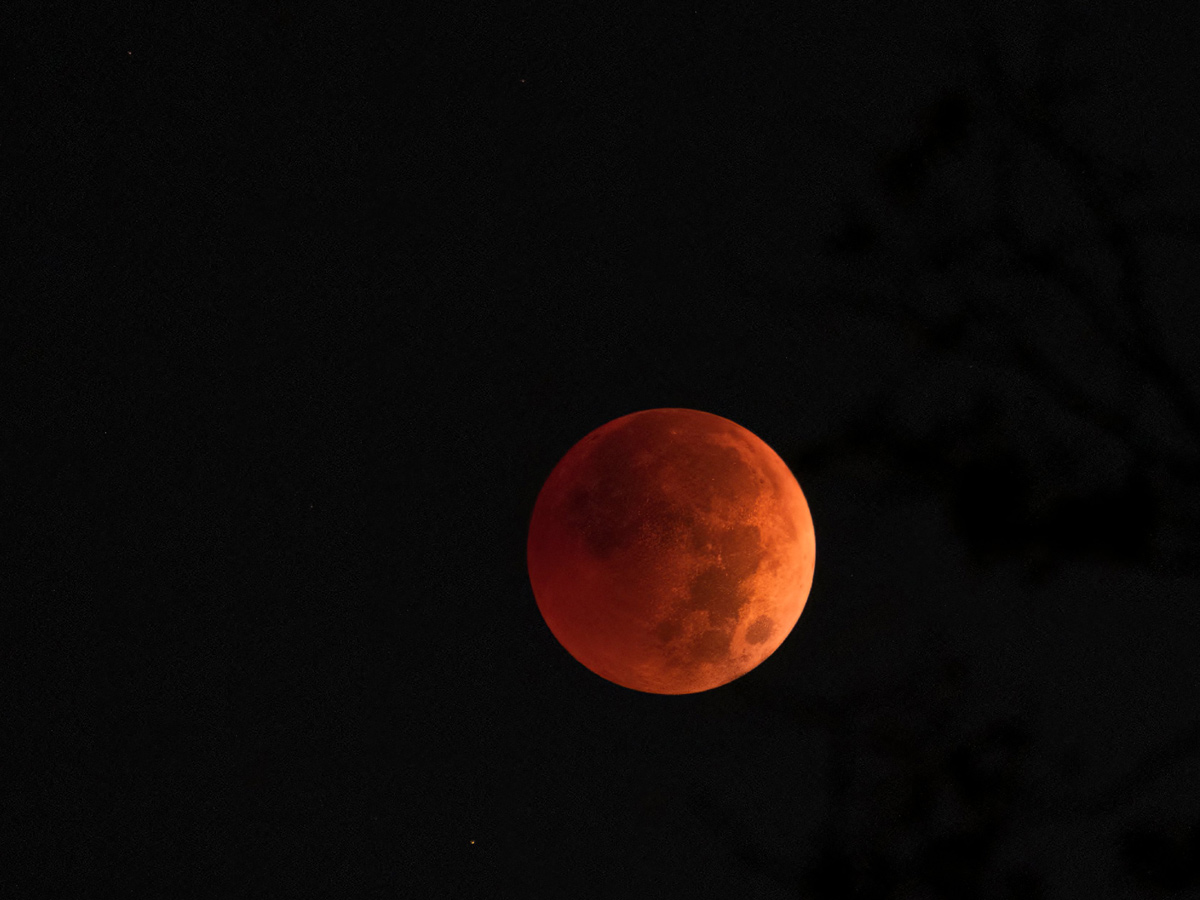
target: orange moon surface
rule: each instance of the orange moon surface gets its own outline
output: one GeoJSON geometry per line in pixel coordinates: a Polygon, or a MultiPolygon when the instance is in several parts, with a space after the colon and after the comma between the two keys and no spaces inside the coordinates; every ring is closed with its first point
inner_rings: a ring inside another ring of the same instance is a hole
{"type": "Polygon", "coordinates": [[[536,499],[526,547],[529,575],[538,608],[554,636],[577,661],[607,680],[635,690],[661,694],[690,694],[726,684],[755,668],[779,647],[799,619],[811,587],[815,562],[815,534],[806,498],[788,467],[766,443],[742,426],[719,416],[691,409],[667,408],[635,412],[598,427],[572,447],[551,472],[536,499]]]}

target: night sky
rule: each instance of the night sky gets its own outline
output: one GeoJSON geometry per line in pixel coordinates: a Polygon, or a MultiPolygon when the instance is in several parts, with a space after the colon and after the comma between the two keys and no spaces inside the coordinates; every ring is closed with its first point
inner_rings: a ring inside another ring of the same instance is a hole
{"type": "Polygon", "coordinates": [[[1200,889],[1200,365],[1200,151],[1195,124],[1197,4],[984,3],[696,4],[628,16],[599,6],[336,4],[317,10],[278,0],[220,11],[186,4],[16,14],[3,156],[9,241],[3,270],[5,395],[0,558],[3,816],[14,827],[0,872],[3,896],[557,898],[1032,898],[1189,896],[1200,889]],[[684,697],[637,693],[602,680],[569,657],[542,622],[526,575],[525,538],[538,488],[573,443],[614,417],[653,407],[694,407],[732,419],[767,441],[797,476],[812,509],[818,555],[810,600],[790,638],[762,665],[731,685],[684,697]]]}

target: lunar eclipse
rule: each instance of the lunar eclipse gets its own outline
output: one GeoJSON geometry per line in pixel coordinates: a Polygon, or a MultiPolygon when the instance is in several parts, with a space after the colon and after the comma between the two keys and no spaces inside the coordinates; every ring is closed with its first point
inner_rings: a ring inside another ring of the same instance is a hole
{"type": "Polygon", "coordinates": [[[777,649],[795,626],[810,592],[815,562],[815,536],[807,500],[789,468],[763,440],[733,421],[694,409],[664,408],[631,413],[600,426],[574,445],[553,469],[537,497],[528,533],[527,558],[530,580],[539,610],[554,636],[579,663],[611,682],[640,691],[662,694],[690,694],[723,685],[754,669],[777,649]]]}

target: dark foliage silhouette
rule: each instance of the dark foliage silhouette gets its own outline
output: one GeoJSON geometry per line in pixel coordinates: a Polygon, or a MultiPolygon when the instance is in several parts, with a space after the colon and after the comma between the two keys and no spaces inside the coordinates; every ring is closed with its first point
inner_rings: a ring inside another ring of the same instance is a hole
{"type": "Polygon", "coordinates": [[[1200,399],[1197,377],[1163,330],[1146,246],[1163,236],[1192,240],[1185,252],[1196,252],[1195,210],[1155,207],[1147,197],[1162,177],[1143,164],[1113,158],[1070,137],[1059,123],[1073,105],[1088,102],[1088,81],[1067,65],[1069,13],[1051,8],[1042,39],[1042,65],[1033,75],[1014,76],[1001,49],[981,36],[984,29],[966,24],[962,43],[976,63],[973,81],[933,99],[905,142],[882,151],[875,200],[850,204],[847,216],[830,234],[825,249],[844,277],[846,299],[871,316],[884,317],[921,350],[923,362],[913,378],[930,377],[937,366],[973,402],[947,405],[943,415],[918,426],[898,398],[906,388],[893,386],[841,433],[794,455],[803,470],[862,454],[891,471],[897,486],[917,482],[940,489],[964,541],[979,562],[1024,558],[1032,578],[1042,578],[1067,559],[1089,557],[1184,573],[1197,572],[1196,540],[1200,539],[1200,399]],[[1095,446],[1094,460],[1078,448],[1095,446]]]}
{"type": "Polygon", "coordinates": [[[1171,829],[1138,827],[1126,834],[1122,843],[1122,856],[1135,881],[1145,887],[1164,892],[1173,892],[1200,888],[1200,818],[1190,825],[1171,829]]]}
{"type": "Polygon", "coordinates": [[[1037,811],[1037,781],[1048,764],[1019,715],[977,727],[966,724],[960,712],[971,687],[963,667],[954,665],[933,673],[924,673],[890,690],[876,690],[828,703],[809,698],[756,694],[751,699],[764,714],[799,716],[807,728],[822,727],[830,743],[830,785],[823,825],[811,840],[794,849],[765,847],[746,837],[746,828],[697,786],[692,799],[698,813],[741,859],[798,895],[823,898],[925,896],[961,899],[986,896],[1037,897],[1041,879],[1005,860],[1000,852],[1004,840],[1037,811]]]}

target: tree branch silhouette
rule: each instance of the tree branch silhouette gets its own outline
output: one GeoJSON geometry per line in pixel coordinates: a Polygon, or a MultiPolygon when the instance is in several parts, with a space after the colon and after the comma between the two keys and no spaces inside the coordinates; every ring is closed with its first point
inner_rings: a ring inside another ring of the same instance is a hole
{"type": "Polygon", "coordinates": [[[1004,409],[1009,388],[991,375],[972,412],[948,412],[917,436],[882,394],[841,434],[796,455],[798,467],[819,465],[847,452],[860,452],[952,495],[952,506],[965,511],[964,496],[973,493],[999,506],[968,517],[1008,522],[1019,534],[1004,542],[999,534],[965,526],[963,535],[984,558],[1037,545],[1032,577],[1042,577],[1072,554],[1116,555],[1128,562],[1191,573],[1200,559],[1185,549],[1200,527],[1200,399],[1194,375],[1172,356],[1147,285],[1146,240],[1165,233],[1200,248],[1199,214],[1185,208],[1166,211],[1160,221],[1128,210],[1152,182],[1146,166],[1121,162],[1066,136],[1059,122],[1061,104],[1080,97],[1083,81],[1066,79],[1069,15],[1061,5],[1050,7],[1038,72],[1024,84],[1008,72],[1002,52],[977,21],[963,26],[975,65],[975,95],[954,89],[935,102],[908,142],[892,150],[881,171],[886,205],[876,214],[861,213],[828,239],[832,257],[854,265],[848,297],[857,309],[889,321],[924,347],[927,361],[967,357],[1018,372],[1053,408],[1118,442],[1128,454],[1123,484],[1062,487],[1043,474],[1055,470],[1049,434],[1033,448],[1009,446],[971,420],[1004,409]],[[1038,188],[1021,166],[1024,159],[1037,159],[1086,215],[1081,223],[1061,218],[1038,225],[1017,198],[1038,188]],[[968,168],[979,192],[967,202],[932,192],[953,158],[968,168]],[[1063,354],[1043,333],[1043,318],[1070,311],[1079,324],[1066,336],[1073,350],[1063,354]],[[997,471],[1006,469],[1014,491],[978,491],[976,481],[997,471]],[[1110,523],[1132,544],[1126,553],[1106,529],[1089,527],[1090,517],[1107,509],[1110,523]],[[1152,395],[1168,414],[1152,431],[1145,426],[1144,399],[1152,395]],[[1101,352],[1118,391],[1110,392],[1091,375],[1101,352]],[[887,216],[895,217],[909,229],[902,240],[887,240],[887,216]],[[1005,299],[1031,284],[1039,304],[1005,299]],[[1079,253],[1099,254],[1103,268],[1078,261],[1079,253]],[[960,223],[948,233],[937,233],[931,222],[960,223]],[[965,451],[954,431],[977,442],[965,451]],[[921,203],[929,220],[911,220],[921,203]],[[1078,529],[1069,539],[1062,528],[1078,529]]]}

